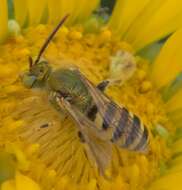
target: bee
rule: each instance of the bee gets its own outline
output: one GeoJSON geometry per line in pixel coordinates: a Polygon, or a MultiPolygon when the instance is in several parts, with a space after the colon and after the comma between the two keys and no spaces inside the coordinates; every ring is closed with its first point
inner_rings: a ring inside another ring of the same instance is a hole
{"type": "Polygon", "coordinates": [[[124,107],[118,105],[107,96],[104,92],[109,85],[110,81],[106,80],[103,81],[96,86],[81,73],[78,68],[74,67],[62,68],[53,69],[46,59],[41,59],[43,53],[51,40],[68,17],[67,14],[61,21],[55,29],[50,35],[42,47],[35,61],[30,57],[29,60],[29,71],[25,73],[22,80],[25,86],[29,88],[41,88],[47,93],[51,104],[57,111],[61,115],[63,111],[73,119],[78,129],[78,136],[80,137],[81,141],[88,145],[88,149],[90,157],[96,164],[100,172],[104,174],[105,170],[108,166],[111,160],[112,154],[112,146],[113,144],[119,147],[134,151],[142,152],[146,151],[148,144],[148,132],[147,128],[136,115],[131,113],[124,107]]]}

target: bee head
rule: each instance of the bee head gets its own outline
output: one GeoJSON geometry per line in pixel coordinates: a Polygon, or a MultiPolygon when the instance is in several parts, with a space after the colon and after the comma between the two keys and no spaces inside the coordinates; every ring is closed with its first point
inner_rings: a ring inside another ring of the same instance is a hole
{"type": "Polygon", "coordinates": [[[48,77],[51,71],[51,68],[46,60],[41,60],[35,64],[33,64],[33,61],[31,57],[29,57],[29,71],[24,74],[22,79],[25,86],[29,88],[32,88],[38,85],[43,85],[46,80],[48,77]]]}
{"type": "Polygon", "coordinates": [[[35,86],[41,86],[45,84],[45,82],[49,75],[51,71],[51,68],[46,60],[41,59],[42,55],[48,46],[50,42],[59,29],[64,23],[68,17],[70,15],[66,15],[59,23],[55,29],[54,29],[45,42],[40,50],[38,55],[35,61],[33,61],[32,57],[29,57],[29,71],[24,74],[23,77],[23,82],[26,87],[31,88],[35,86]]]}

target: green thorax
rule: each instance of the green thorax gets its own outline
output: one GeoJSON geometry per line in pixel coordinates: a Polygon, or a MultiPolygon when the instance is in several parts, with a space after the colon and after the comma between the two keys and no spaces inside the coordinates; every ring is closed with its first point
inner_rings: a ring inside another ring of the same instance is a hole
{"type": "Polygon", "coordinates": [[[87,89],[84,84],[81,80],[77,73],[73,70],[67,69],[59,69],[50,73],[49,77],[47,81],[47,88],[52,91],[59,92],[64,95],[69,97],[71,104],[78,108],[82,112],[87,110],[91,103],[92,99],[87,89]]]}

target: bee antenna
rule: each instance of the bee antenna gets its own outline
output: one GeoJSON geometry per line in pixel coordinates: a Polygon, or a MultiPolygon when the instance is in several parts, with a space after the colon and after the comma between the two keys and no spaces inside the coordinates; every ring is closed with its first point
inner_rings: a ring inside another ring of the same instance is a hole
{"type": "Polygon", "coordinates": [[[69,14],[67,14],[67,15],[63,17],[59,23],[49,36],[41,48],[38,55],[36,61],[35,59],[35,63],[36,65],[39,61],[43,53],[48,46],[50,42],[60,28],[64,23],[69,16],[69,14]]]}

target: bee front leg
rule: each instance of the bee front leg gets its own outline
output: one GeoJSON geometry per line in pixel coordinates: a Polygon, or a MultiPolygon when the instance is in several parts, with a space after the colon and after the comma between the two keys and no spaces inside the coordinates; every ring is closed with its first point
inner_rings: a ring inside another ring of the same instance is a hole
{"type": "Polygon", "coordinates": [[[53,108],[60,109],[60,106],[57,105],[57,99],[56,101],[57,96],[57,92],[53,91],[52,90],[49,94],[48,98],[50,103],[55,107],[53,108]]]}
{"type": "Polygon", "coordinates": [[[48,98],[49,96],[49,101],[51,104],[60,114],[61,121],[63,121],[68,117],[64,108],[64,107],[61,106],[60,103],[58,105],[57,99],[59,96],[59,94],[57,92],[53,91],[50,92],[48,98]]]}

